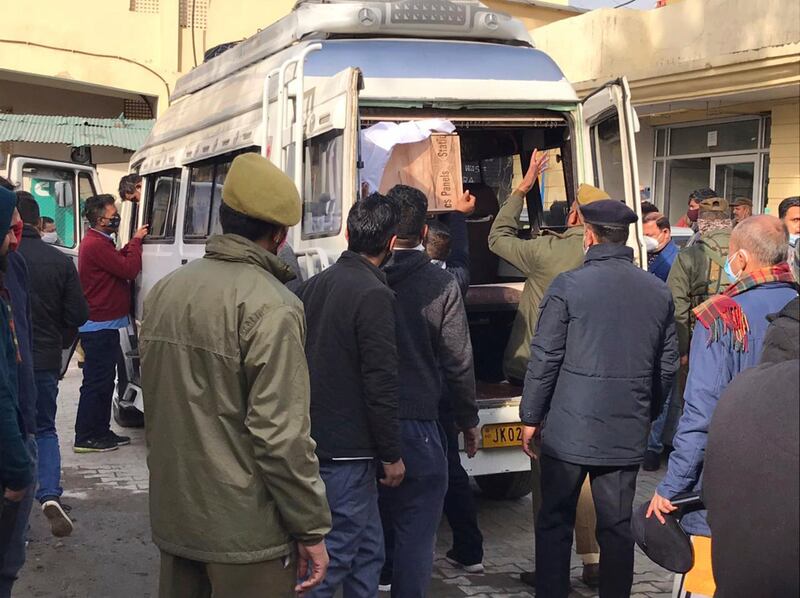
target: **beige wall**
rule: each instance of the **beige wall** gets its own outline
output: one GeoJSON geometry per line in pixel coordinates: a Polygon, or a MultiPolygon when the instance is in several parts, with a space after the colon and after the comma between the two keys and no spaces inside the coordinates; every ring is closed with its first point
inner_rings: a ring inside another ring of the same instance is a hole
{"type": "Polygon", "coordinates": [[[786,197],[800,195],[800,100],[776,106],[772,109],[772,127],[771,131],[769,187],[768,191],[770,212],[777,215],[777,205],[786,197]]]}

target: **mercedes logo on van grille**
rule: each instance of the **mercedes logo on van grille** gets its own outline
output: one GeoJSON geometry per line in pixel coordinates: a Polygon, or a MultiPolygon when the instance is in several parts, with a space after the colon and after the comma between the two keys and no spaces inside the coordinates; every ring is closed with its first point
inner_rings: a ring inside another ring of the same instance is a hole
{"type": "Polygon", "coordinates": [[[359,20],[362,25],[368,27],[375,25],[377,21],[377,16],[371,9],[367,8],[363,8],[359,13],[359,20]]]}

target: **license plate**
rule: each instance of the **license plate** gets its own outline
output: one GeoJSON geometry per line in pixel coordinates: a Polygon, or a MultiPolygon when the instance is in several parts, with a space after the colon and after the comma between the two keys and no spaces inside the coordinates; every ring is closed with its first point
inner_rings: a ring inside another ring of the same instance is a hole
{"type": "Polygon", "coordinates": [[[522,438],[523,428],[522,424],[493,424],[483,426],[482,430],[483,448],[513,447],[522,445],[522,438]]]}

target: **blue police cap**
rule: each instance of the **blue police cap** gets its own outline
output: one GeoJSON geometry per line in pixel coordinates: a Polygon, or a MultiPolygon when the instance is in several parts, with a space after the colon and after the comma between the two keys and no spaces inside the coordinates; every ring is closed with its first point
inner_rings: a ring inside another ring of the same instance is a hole
{"type": "Polygon", "coordinates": [[[614,227],[623,228],[637,221],[636,213],[620,201],[609,199],[607,200],[600,200],[587,205],[580,206],[581,213],[585,222],[594,225],[608,227],[614,227]]]}

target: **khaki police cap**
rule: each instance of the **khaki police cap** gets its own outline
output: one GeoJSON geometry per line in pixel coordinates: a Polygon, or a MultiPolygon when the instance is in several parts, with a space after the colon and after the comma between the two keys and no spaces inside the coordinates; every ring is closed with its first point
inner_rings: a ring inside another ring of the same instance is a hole
{"type": "Polygon", "coordinates": [[[699,202],[699,209],[701,213],[706,212],[729,212],[729,207],[728,203],[724,198],[716,197],[708,197],[699,202]]]}
{"type": "Polygon", "coordinates": [[[587,184],[580,184],[577,195],[577,200],[578,204],[584,206],[596,201],[611,199],[609,195],[603,190],[587,184]]]}
{"type": "Polygon", "coordinates": [[[299,222],[301,217],[301,201],[293,181],[267,159],[256,153],[247,153],[237,156],[233,161],[222,189],[222,197],[225,204],[234,210],[255,219],[284,226],[293,226],[299,222]]]}

